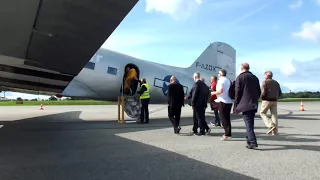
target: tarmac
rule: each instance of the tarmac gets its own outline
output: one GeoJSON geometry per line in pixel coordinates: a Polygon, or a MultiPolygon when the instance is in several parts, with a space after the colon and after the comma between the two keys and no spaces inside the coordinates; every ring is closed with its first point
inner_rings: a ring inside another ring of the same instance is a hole
{"type": "MultiPolygon", "coordinates": [[[[179,135],[174,134],[172,126],[167,117],[167,107],[163,105],[150,105],[150,124],[137,124],[133,123],[123,124],[117,123],[117,106],[44,106],[44,110],[39,110],[40,106],[0,107],[0,180],[24,179],[36,180],[67,179],[83,180],[132,179],[160,180],[169,179],[246,179],[287,180],[302,179],[315,180],[320,179],[319,171],[320,167],[320,102],[304,102],[305,111],[299,111],[300,102],[288,103],[280,103],[278,105],[279,121],[279,135],[275,136],[265,134],[267,130],[257,113],[255,121],[255,130],[259,146],[256,150],[245,149],[245,127],[241,115],[232,115],[232,133],[233,139],[229,141],[219,141],[223,133],[223,128],[211,127],[211,135],[198,137],[188,135],[192,127],[192,110],[188,105],[182,109],[181,131],[179,135]]],[[[208,123],[214,119],[212,112],[208,108],[206,119],[208,123]]],[[[132,119],[125,117],[128,121],[132,119]]]]}

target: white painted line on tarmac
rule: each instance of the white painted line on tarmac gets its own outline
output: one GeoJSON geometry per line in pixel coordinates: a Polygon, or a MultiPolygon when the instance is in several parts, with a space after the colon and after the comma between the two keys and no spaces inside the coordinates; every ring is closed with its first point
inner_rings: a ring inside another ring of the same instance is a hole
{"type": "Polygon", "coordinates": [[[0,125],[0,129],[1,128],[5,125],[0,125]]]}

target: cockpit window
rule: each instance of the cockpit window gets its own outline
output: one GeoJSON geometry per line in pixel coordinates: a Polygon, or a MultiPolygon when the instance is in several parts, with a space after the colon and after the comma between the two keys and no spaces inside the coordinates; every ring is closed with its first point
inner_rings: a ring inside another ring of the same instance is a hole
{"type": "Polygon", "coordinates": [[[92,62],[88,62],[85,66],[84,68],[90,69],[94,70],[95,66],[95,63],[92,62]]]}

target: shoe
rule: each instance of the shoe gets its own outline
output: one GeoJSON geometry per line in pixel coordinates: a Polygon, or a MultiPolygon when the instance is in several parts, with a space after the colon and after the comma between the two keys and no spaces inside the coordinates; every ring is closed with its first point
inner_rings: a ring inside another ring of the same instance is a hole
{"type": "Polygon", "coordinates": [[[211,129],[209,128],[206,133],[208,136],[211,132],[211,129]]]}
{"type": "Polygon", "coordinates": [[[221,139],[219,139],[223,141],[230,140],[232,139],[232,137],[223,135],[221,139]]]}
{"type": "Polygon", "coordinates": [[[275,126],[271,126],[273,127],[268,128],[268,130],[266,134],[270,134],[275,128],[275,126]]]}
{"type": "Polygon", "coordinates": [[[273,137],[274,136],[279,134],[274,131],[276,130],[273,130],[272,133],[273,137]]]}
{"type": "Polygon", "coordinates": [[[258,145],[256,144],[249,144],[251,145],[246,145],[246,148],[250,149],[254,149],[258,147],[258,145]]]}
{"type": "Polygon", "coordinates": [[[180,133],[181,127],[179,127],[175,129],[175,133],[178,134],[180,133]]]}
{"type": "Polygon", "coordinates": [[[204,133],[198,132],[200,133],[196,133],[195,135],[200,136],[204,136],[206,134],[204,133]]]}

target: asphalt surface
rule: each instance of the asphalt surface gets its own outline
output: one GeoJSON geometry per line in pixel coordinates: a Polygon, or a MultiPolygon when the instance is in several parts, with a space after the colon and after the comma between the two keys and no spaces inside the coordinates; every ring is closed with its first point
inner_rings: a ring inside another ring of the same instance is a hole
{"type": "MultiPolygon", "coordinates": [[[[25,179],[35,180],[52,179],[58,180],[73,179],[77,180],[136,179],[158,180],[169,179],[267,179],[277,179],[282,180],[291,179],[320,179],[319,171],[320,149],[320,102],[307,103],[305,105],[306,112],[298,112],[300,103],[279,103],[279,136],[265,135],[266,129],[259,115],[256,116],[255,129],[259,145],[258,150],[249,150],[245,148],[245,127],[240,115],[232,115],[232,128],[233,140],[227,142],[219,140],[224,131],[220,128],[212,127],[212,135],[203,137],[189,136],[193,119],[189,118],[192,114],[190,106],[183,108],[182,130],[180,135],[175,135],[167,117],[167,111],[164,105],[151,105],[149,111],[160,110],[151,114],[150,124],[118,124],[115,120],[117,116],[117,106],[46,106],[42,112],[38,107],[0,107],[0,180],[25,179]]],[[[207,122],[214,118],[208,110],[207,117],[207,122]]]]}

